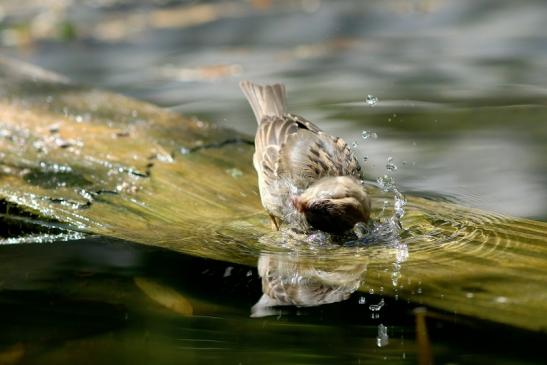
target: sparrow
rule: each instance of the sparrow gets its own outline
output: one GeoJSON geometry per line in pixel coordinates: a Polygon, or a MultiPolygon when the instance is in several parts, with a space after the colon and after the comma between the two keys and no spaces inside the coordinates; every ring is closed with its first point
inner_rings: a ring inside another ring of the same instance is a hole
{"type": "Polygon", "coordinates": [[[253,156],[253,164],[258,176],[258,182],[262,205],[269,214],[274,228],[278,230],[281,224],[297,226],[306,231],[315,229],[331,233],[343,233],[351,229],[358,222],[367,222],[370,216],[371,204],[362,181],[362,169],[345,141],[338,137],[334,137],[323,131],[316,125],[300,116],[286,112],[286,93],[284,84],[258,85],[248,81],[241,81],[240,86],[254,113],[258,126],[255,138],[255,152],[253,156]]]}

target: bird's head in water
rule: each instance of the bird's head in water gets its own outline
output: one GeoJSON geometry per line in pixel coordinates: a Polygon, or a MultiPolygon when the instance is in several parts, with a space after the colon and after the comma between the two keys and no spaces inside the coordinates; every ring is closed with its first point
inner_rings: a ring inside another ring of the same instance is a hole
{"type": "Polygon", "coordinates": [[[292,202],[296,210],[304,215],[308,224],[313,228],[331,233],[342,233],[351,229],[357,222],[368,222],[370,215],[371,205],[370,200],[361,182],[354,178],[349,176],[340,176],[336,177],[326,177],[319,180],[306,189],[302,194],[293,198],[292,202]]]}

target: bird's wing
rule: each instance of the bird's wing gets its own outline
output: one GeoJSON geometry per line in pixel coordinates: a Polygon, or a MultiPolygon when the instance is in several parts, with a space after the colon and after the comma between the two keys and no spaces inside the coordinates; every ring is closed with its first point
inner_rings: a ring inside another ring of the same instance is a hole
{"type": "MultiPolygon", "coordinates": [[[[263,118],[258,128],[255,138],[255,151],[254,162],[256,170],[262,173],[266,185],[270,185],[270,182],[281,177],[286,177],[290,178],[290,174],[291,161],[285,161],[287,153],[294,152],[302,152],[290,147],[296,144],[303,145],[305,141],[321,140],[328,136],[321,131],[321,129],[311,122],[299,116],[292,114],[286,114],[280,117],[274,116],[267,116],[263,118]],[[289,148],[285,148],[288,144],[289,148]],[[285,157],[281,157],[284,153],[285,157]]],[[[328,170],[334,167],[325,165],[323,169],[328,170]]],[[[297,158],[297,156],[289,156],[290,160],[297,158]]],[[[306,159],[306,155],[301,157],[306,159]]],[[[314,152],[318,149],[313,149],[314,152]]]]}
{"type": "Polygon", "coordinates": [[[318,179],[325,176],[350,176],[361,177],[361,168],[355,157],[344,140],[330,135],[322,131],[312,123],[298,116],[288,115],[286,119],[291,120],[299,127],[296,131],[288,135],[278,151],[278,158],[276,167],[277,175],[289,177],[298,188],[305,188],[318,179]]]}
{"type": "Polygon", "coordinates": [[[279,212],[287,203],[287,196],[292,188],[305,189],[318,179],[325,176],[354,176],[361,179],[360,166],[348,146],[341,138],[333,137],[323,131],[315,125],[301,117],[287,113],[281,117],[267,116],[260,123],[255,139],[255,153],[253,161],[259,176],[259,184],[263,205],[274,214],[283,214],[279,212]]]}
{"type": "Polygon", "coordinates": [[[255,138],[255,149],[254,162],[256,170],[264,175],[265,183],[269,185],[268,181],[272,179],[276,179],[278,175],[278,162],[282,146],[286,143],[288,137],[296,133],[299,129],[298,124],[293,121],[283,117],[268,116],[263,118],[258,128],[255,138]]]}
{"type": "Polygon", "coordinates": [[[284,115],[284,119],[289,120],[295,122],[300,128],[305,129],[306,129],[315,133],[322,133],[322,131],[320,128],[310,121],[298,115],[297,115],[289,113],[284,115]]]}

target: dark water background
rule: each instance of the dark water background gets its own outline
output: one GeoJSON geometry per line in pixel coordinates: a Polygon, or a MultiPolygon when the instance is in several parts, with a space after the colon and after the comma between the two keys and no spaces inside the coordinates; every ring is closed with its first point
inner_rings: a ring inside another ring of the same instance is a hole
{"type": "MultiPolygon", "coordinates": [[[[256,123],[236,84],[242,79],[287,83],[290,110],[316,122],[326,130],[355,144],[370,181],[384,174],[389,156],[398,169],[391,172],[403,192],[527,218],[547,220],[547,71],[547,8],[544,1],[280,1],[192,2],[173,1],[4,1],[0,4],[1,52],[56,71],[78,82],[123,93],[253,135],[256,123]],[[369,93],[380,100],[373,107],[364,102],[369,93]],[[377,134],[378,138],[362,139],[363,130],[377,134]]],[[[543,363],[545,336],[462,317],[454,313],[428,313],[426,341],[414,310],[419,304],[385,298],[386,305],[377,317],[367,306],[383,298],[377,294],[353,294],[347,302],[306,309],[290,308],[276,316],[251,320],[250,308],[261,295],[257,270],[102,238],[90,238],[78,241],[43,245],[15,245],[0,247],[0,363],[93,363],[227,363],[231,364],[404,363],[477,364],[543,363]],[[188,318],[160,306],[138,289],[137,278],[146,278],[173,290],[193,303],[195,315],[188,318]],[[390,343],[378,345],[379,325],[386,326],[390,343]]]]}
{"type": "Polygon", "coordinates": [[[426,312],[427,333],[416,324],[419,320],[414,311],[419,305],[371,294],[355,293],[346,301],[314,308],[286,308],[273,317],[249,318],[250,308],[261,295],[260,284],[255,268],[181,255],[164,250],[98,237],[44,245],[11,245],[0,249],[0,267],[3,273],[0,300],[2,331],[0,335],[0,360],[13,359],[3,364],[116,364],[124,363],[187,364],[213,363],[217,364],[357,364],[361,363],[384,364],[543,364],[545,335],[466,318],[453,313],[426,312]],[[185,316],[163,307],[142,292],[135,283],[143,277],[168,287],[193,304],[193,316],[185,316]],[[385,303],[381,311],[373,312],[367,308],[383,299],[385,303]],[[379,336],[379,326],[386,326],[387,337],[379,336]]]}

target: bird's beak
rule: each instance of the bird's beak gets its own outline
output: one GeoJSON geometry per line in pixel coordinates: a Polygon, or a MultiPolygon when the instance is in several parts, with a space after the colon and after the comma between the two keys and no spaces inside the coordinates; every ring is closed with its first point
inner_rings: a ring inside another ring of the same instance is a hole
{"type": "Polygon", "coordinates": [[[293,205],[298,212],[302,213],[305,211],[306,207],[305,203],[297,196],[295,196],[291,198],[291,201],[293,205]]]}

